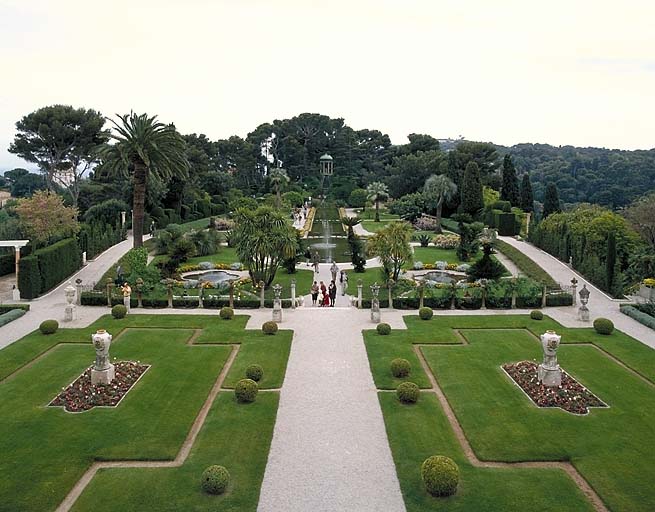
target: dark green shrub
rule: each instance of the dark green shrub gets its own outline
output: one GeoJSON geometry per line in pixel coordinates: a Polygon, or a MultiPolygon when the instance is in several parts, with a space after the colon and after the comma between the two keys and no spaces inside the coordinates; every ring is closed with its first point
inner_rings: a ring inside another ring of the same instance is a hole
{"type": "Polygon", "coordinates": [[[228,306],[225,306],[220,309],[219,315],[221,319],[226,320],[231,320],[234,316],[234,309],[228,306]]]}
{"type": "Polygon", "coordinates": [[[381,323],[377,325],[376,329],[378,334],[381,335],[389,335],[391,332],[391,328],[389,324],[385,323],[381,323]]]}
{"type": "Polygon", "coordinates": [[[445,456],[435,455],[425,460],[421,466],[421,476],[427,491],[434,496],[450,496],[456,492],[459,479],[459,470],[457,464],[451,459],[445,456]]]}
{"type": "Polygon", "coordinates": [[[543,318],[543,314],[541,311],[537,310],[534,310],[530,312],[530,318],[534,320],[542,320],[543,318]]]}
{"type": "Polygon", "coordinates": [[[419,317],[423,320],[430,320],[433,316],[433,311],[431,308],[427,307],[423,307],[419,309],[419,317]]]}
{"type": "Polygon", "coordinates": [[[418,385],[412,382],[403,382],[396,388],[397,396],[400,402],[405,403],[416,403],[419,397],[420,391],[418,385]]]}
{"type": "Polygon", "coordinates": [[[598,318],[593,321],[593,326],[597,333],[604,335],[609,335],[613,332],[614,328],[614,324],[611,320],[604,318],[598,318]]]}
{"type": "Polygon", "coordinates": [[[37,256],[32,255],[30,256],[22,257],[19,262],[18,286],[21,294],[21,298],[26,299],[32,299],[38,297],[41,291],[41,279],[39,271],[37,256]]]}
{"type": "Polygon", "coordinates": [[[68,238],[60,241],[52,245],[34,252],[34,256],[38,257],[39,271],[41,278],[41,288],[39,293],[43,293],[51,289],[63,281],[81,267],[81,254],[76,239],[72,238],[68,238]]]}
{"type": "Polygon", "coordinates": [[[230,479],[230,475],[228,471],[225,467],[218,465],[212,465],[205,469],[202,475],[202,489],[209,494],[221,494],[225,491],[229,484],[230,479]]]}
{"type": "Polygon", "coordinates": [[[246,369],[245,374],[246,378],[250,379],[258,383],[263,377],[263,369],[260,365],[256,364],[250,364],[246,369]]]}
{"type": "Polygon", "coordinates": [[[401,358],[396,358],[391,361],[390,367],[392,375],[396,378],[404,378],[409,376],[411,370],[411,366],[408,360],[401,358]]]}
{"type": "Polygon", "coordinates": [[[15,272],[15,257],[14,250],[15,249],[11,248],[11,253],[5,254],[0,253],[0,276],[11,274],[15,272]]]}
{"type": "Polygon", "coordinates": [[[276,322],[272,321],[267,321],[262,324],[262,329],[263,333],[268,335],[272,335],[276,334],[278,330],[278,326],[276,322]]]}
{"type": "Polygon", "coordinates": [[[43,321],[40,325],[39,329],[42,334],[47,335],[54,334],[58,329],[59,325],[57,320],[51,319],[43,321]]]}
{"type": "Polygon", "coordinates": [[[647,313],[633,306],[629,305],[620,305],[620,311],[630,317],[644,325],[654,330],[655,330],[655,318],[647,313]]]}
{"type": "Polygon", "coordinates": [[[258,392],[258,386],[256,382],[249,378],[238,381],[235,387],[235,396],[238,402],[243,403],[247,403],[254,402],[258,392]]]}
{"type": "Polygon", "coordinates": [[[22,309],[12,309],[0,315],[0,326],[5,325],[14,320],[24,315],[26,311],[22,309]]]}
{"type": "Polygon", "coordinates": [[[127,314],[127,308],[122,304],[117,304],[112,307],[111,311],[111,315],[116,319],[120,319],[124,318],[127,314]]]}

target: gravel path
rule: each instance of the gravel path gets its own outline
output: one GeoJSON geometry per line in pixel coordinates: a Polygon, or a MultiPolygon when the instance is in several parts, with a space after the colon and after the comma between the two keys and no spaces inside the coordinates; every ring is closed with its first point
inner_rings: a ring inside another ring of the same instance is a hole
{"type": "MultiPolygon", "coordinates": [[[[282,327],[294,329],[294,338],[284,384],[282,388],[277,420],[262,488],[258,510],[264,512],[375,511],[396,512],[405,509],[388,442],[376,390],[371,375],[361,332],[362,328],[371,328],[369,312],[348,308],[313,308],[309,307],[285,314],[282,327]]],[[[258,329],[264,319],[270,319],[270,312],[255,311],[248,326],[258,329]]]]}

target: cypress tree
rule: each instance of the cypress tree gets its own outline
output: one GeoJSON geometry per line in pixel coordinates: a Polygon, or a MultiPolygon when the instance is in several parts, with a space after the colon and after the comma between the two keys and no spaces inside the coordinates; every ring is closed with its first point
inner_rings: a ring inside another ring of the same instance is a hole
{"type": "Polygon", "coordinates": [[[615,232],[610,232],[608,236],[607,243],[606,270],[606,290],[611,293],[613,289],[614,277],[617,256],[616,241],[615,232]]]}
{"type": "Polygon", "coordinates": [[[482,187],[478,165],[472,161],[467,164],[464,172],[461,185],[461,207],[463,212],[474,215],[484,207],[482,187]]]}
{"type": "Polygon", "coordinates": [[[534,201],[533,193],[529,176],[529,174],[525,173],[522,178],[520,200],[520,207],[526,212],[530,212],[534,209],[533,205],[534,201]]]}
{"type": "Polygon", "coordinates": [[[520,202],[518,181],[515,168],[510,155],[506,154],[503,161],[502,170],[502,179],[500,200],[509,201],[512,206],[519,206],[520,202]]]}
{"type": "Polygon", "coordinates": [[[542,218],[546,219],[550,214],[562,212],[561,211],[560,203],[558,195],[558,190],[556,184],[552,182],[549,182],[546,189],[545,193],[543,210],[543,214],[542,218]]]}

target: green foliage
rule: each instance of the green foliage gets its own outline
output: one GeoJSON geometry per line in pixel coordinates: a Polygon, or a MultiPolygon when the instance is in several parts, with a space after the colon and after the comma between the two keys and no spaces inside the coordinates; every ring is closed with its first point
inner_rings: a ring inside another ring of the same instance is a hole
{"type": "Polygon", "coordinates": [[[385,200],[389,197],[389,191],[387,185],[381,182],[373,182],[367,186],[367,199],[371,201],[375,204],[375,222],[380,222],[379,211],[379,203],[385,200]]]}
{"type": "Polygon", "coordinates": [[[389,212],[400,217],[401,219],[409,222],[413,222],[421,216],[425,208],[425,203],[423,194],[419,192],[407,194],[392,202],[389,207],[389,212]]]}
{"type": "Polygon", "coordinates": [[[20,221],[33,245],[41,246],[75,235],[79,230],[79,224],[76,219],[78,209],[65,206],[62,196],[46,191],[39,191],[33,194],[31,198],[21,199],[16,208],[20,221]]]}
{"type": "Polygon", "coordinates": [[[236,399],[240,403],[250,403],[254,402],[258,393],[258,386],[256,382],[249,378],[238,380],[234,390],[236,399]]]}
{"type": "Polygon", "coordinates": [[[44,335],[49,335],[53,334],[57,331],[59,326],[58,321],[53,319],[49,319],[42,322],[39,327],[40,332],[44,335]]]}
{"type": "Polygon", "coordinates": [[[367,244],[368,255],[380,257],[386,275],[396,281],[403,266],[406,262],[411,260],[412,255],[410,243],[413,231],[411,225],[405,222],[392,222],[370,237],[367,244]]]}
{"type": "Polygon", "coordinates": [[[5,325],[10,322],[24,315],[26,311],[22,309],[12,309],[4,313],[0,314],[0,327],[5,325]]]}
{"type": "Polygon", "coordinates": [[[651,315],[631,305],[620,305],[620,311],[624,314],[632,318],[642,324],[654,330],[655,330],[655,315],[651,315]]]}
{"type": "Polygon", "coordinates": [[[82,224],[78,237],[79,241],[80,250],[87,253],[87,259],[92,259],[110,247],[120,242],[125,239],[126,230],[101,222],[94,222],[91,224],[82,224]]]}
{"type": "Polygon", "coordinates": [[[417,237],[417,238],[420,243],[421,247],[428,247],[430,240],[431,242],[432,237],[426,234],[422,234],[417,237]]]}
{"type": "Polygon", "coordinates": [[[503,265],[495,259],[491,257],[492,249],[491,244],[483,244],[483,256],[472,264],[467,273],[468,277],[472,280],[485,279],[489,279],[493,280],[498,279],[505,273],[505,269],[503,265]]]}
{"type": "Polygon", "coordinates": [[[471,161],[466,166],[459,189],[461,194],[461,206],[462,212],[472,215],[476,215],[484,206],[482,191],[482,185],[480,177],[480,171],[478,166],[475,162],[471,161]]]}
{"type": "Polygon", "coordinates": [[[460,234],[460,242],[457,251],[458,258],[462,261],[469,261],[471,257],[478,252],[480,244],[478,238],[485,226],[479,222],[468,223],[463,221],[465,220],[464,216],[459,216],[458,230],[460,234]]]}
{"type": "Polygon", "coordinates": [[[282,196],[284,203],[291,208],[298,207],[302,207],[304,199],[303,195],[299,192],[293,191],[288,191],[290,192],[285,192],[282,196]]]}
{"type": "Polygon", "coordinates": [[[207,493],[215,495],[223,494],[229,485],[230,479],[230,475],[228,471],[225,467],[218,465],[212,465],[205,469],[202,475],[202,489],[207,493]]]}
{"type": "Polygon", "coordinates": [[[377,325],[376,330],[379,335],[389,335],[391,332],[391,327],[389,324],[385,323],[381,323],[377,325]]]}
{"type": "Polygon", "coordinates": [[[417,384],[410,382],[403,382],[396,388],[396,392],[398,400],[403,403],[408,404],[412,404],[417,402],[420,395],[420,390],[417,384]]]}
{"type": "Polygon", "coordinates": [[[366,260],[364,253],[364,246],[362,240],[356,235],[352,235],[354,236],[348,238],[348,242],[350,247],[351,257],[351,262],[356,273],[361,273],[365,272],[366,260]]]}
{"type": "Polygon", "coordinates": [[[411,370],[411,366],[410,362],[406,359],[402,358],[396,358],[391,361],[390,367],[392,375],[396,378],[404,378],[410,375],[411,370]]]}
{"type": "Polygon", "coordinates": [[[427,491],[434,496],[449,496],[455,494],[459,480],[459,469],[456,463],[449,457],[438,455],[434,455],[425,460],[421,466],[421,476],[427,491]]]}
{"type": "Polygon", "coordinates": [[[22,298],[30,300],[37,297],[41,292],[41,276],[39,271],[38,258],[35,254],[30,256],[22,257],[19,262],[18,288],[19,288],[22,298]]]}
{"type": "Polygon", "coordinates": [[[522,274],[526,275],[529,278],[553,288],[557,286],[557,284],[552,277],[539,266],[531,259],[523,253],[509,244],[500,240],[496,240],[495,245],[496,249],[501,252],[513,262],[518,267],[522,274]]]}
{"type": "Polygon", "coordinates": [[[516,170],[510,155],[506,154],[504,158],[501,171],[502,177],[501,192],[500,196],[502,200],[510,202],[512,206],[519,206],[520,202],[518,179],[516,174],[516,170]]]}
{"type": "Polygon", "coordinates": [[[361,208],[365,206],[367,200],[368,194],[366,190],[361,188],[357,188],[352,190],[348,198],[348,205],[353,208],[361,208]]]}
{"type": "Polygon", "coordinates": [[[543,318],[543,313],[539,310],[534,310],[530,312],[530,318],[534,320],[542,320],[543,318]]]}
{"type": "Polygon", "coordinates": [[[221,319],[226,320],[231,320],[234,316],[234,309],[228,306],[225,306],[220,309],[219,315],[221,319]]]}
{"type": "Polygon", "coordinates": [[[614,325],[612,321],[608,319],[604,318],[596,318],[593,323],[593,326],[596,332],[603,335],[610,335],[614,330],[614,325]]]}
{"type": "Polygon", "coordinates": [[[418,309],[419,317],[423,320],[430,320],[433,316],[433,311],[431,308],[427,307],[423,307],[418,309]]]}
{"type": "Polygon", "coordinates": [[[111,311],[111,315],[116,319],[123,319],[127,314],[127,308],[122,304],[117,304],[112,307],[111,311]]]}
{"type": "Polygon", "coordinates": [[[247,379],[251,379],[253,381],[258,382],[262,379],[264,374],[262,366],[258,364],[251,364],[246,368],[245,375],[247,379]]]}
{"type": "Polygon", "coordinates": [[[525,173],[522,178],[520,194],[520,206],[524,212],[532,212],[534,209],[534,199],[532,187],[529,174],[525,173]]]}
{"type": "Polygon", "coordinates": [[[272,321],[267,321],[262,324],[262,331],[264,334],[271,335],[275,335],[278,331],[278,326],[276,322],[272,321]]]}
{"type": "Polygon", "coordinates": [[[551,182],[547,185],[545,194],[544,198],[544,202],[542,215],[542,219],[545,219],[554,213],[558,213],[562,211],[559,198],[558,189],[556,184],[551,182]]]}
{"type": "Polygon", "coordinates": [[[121,221],[121,212],[126,212],[126,217],[129,216],[130,208],[124,201],[116,199],[108,199],[92,206],[84,213],[84,222],[91,224],[98,222],[115,227],[119,225],[121,221]]]}
{"type": "Polygon", "coordinates": [[[606,289],[614,292],[615,275],[617,259],[616,237],[614,232],[609,232],[607,240],[607,248],[605,266],[606,264],[606,289]]]}

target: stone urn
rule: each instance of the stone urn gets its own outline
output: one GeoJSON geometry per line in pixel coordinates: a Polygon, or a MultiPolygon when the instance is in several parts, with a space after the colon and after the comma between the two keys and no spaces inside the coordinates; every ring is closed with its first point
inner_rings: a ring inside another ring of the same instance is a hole
{"type": "Polygon", "coordinates": [[[655,301],[655,288],[653,287],[646,286],[645,284],[641,284],[640,289],[639,287],[638,295],[648,301],[655,301]]]}
{"type": "Polygon", "coordinates": [[[550,330],[540,336],[543,350],[543,361],[538,368],[538,380],[544,385],[550,387],[561,386],[562,373],[557,360],[557,350],[561,341],[561,336],[557,335],[554,331],[550,330]]]}
{"type": "Polygon", "coordinates": [[[94,366],[91,372],[91,379],[92,385],[101,384],[105,385],[111,383],[115,376],[115,370],[114,365],[109,362],[109,350],[113,336],[103,329],[99,329],[96,333],[92,335],[92,340],[96,353],[96,357],[94,366]]]}

